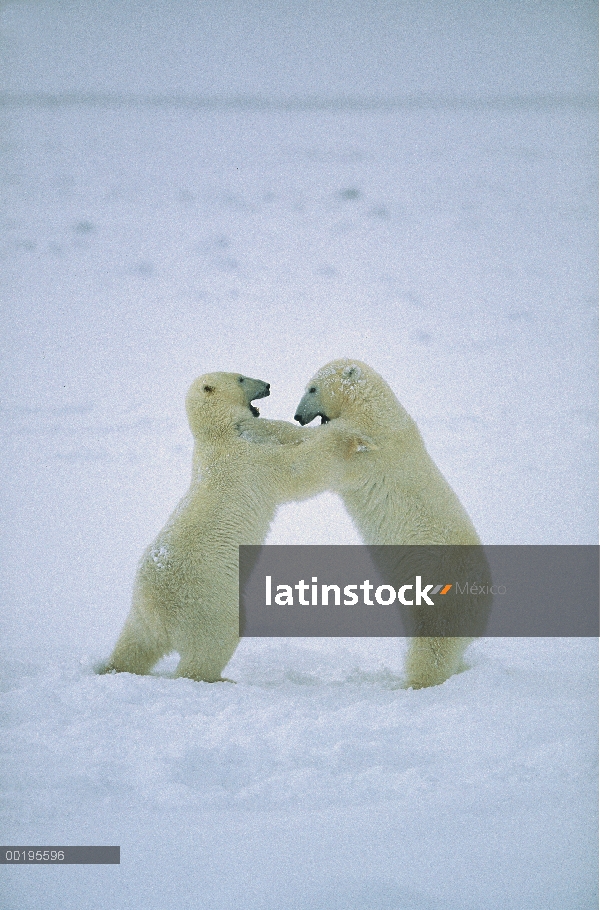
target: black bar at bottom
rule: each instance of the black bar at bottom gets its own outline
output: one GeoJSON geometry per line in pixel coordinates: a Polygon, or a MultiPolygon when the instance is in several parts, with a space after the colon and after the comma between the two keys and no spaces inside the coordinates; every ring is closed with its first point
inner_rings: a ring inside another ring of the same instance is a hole
{"type": "Polygon", "coordinates": [[[0,864],[16,865],[21,864],[56,865],[71,864],[120,864],[120,846],[1,846],[0,851],[0,864]]]}

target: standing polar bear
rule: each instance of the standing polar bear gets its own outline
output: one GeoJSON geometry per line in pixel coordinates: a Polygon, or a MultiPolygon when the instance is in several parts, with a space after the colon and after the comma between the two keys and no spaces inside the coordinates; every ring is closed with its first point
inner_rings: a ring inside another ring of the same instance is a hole
{"type": "Polygon", "coordinates": [[[238,545],[262,544],[279,503],[314,496],[336,483],[344,461],[366,445],[354,432],[347,432],[343,425],[307,430],[285,422],[262,420],[251,401],[269,395],[269,384],[237,374],[211,372],[193,382],[186,399],[187,416],[195,442],[191,486],[154,542],[145,550],[138,569],[130,612],[113,652],[102,672],[119,671],[146,674],[163,655],[175,650],[181,655],[176,675],[200,680],[217,682],[239,643],[238,573],[238,545]]]}
{"type": "MultiPolygon", "coordinates": [[[[428,454],[416,424],[399,402],[386,382],[370,367],[359,361],[340,359],[323,366],[310,381],[294,417],[304,426],[319,415],[328,426],[340,419],[373,442],[368,451],[347,461],[344,474],[331,486],[342,498],[366,545],[467,545],[464,550],[440,550],[437,581],[451,581],[457,570],[484,584],[489,583],[489,572],[478,536],[469,517],[457,497],[428,454]]],[[[408,611],[409,626],[417,637],[411,639],[406,661],[407,685],[417,688],[440,684],[462,667],[462,654],[473,638],[451,636],[457,617],[450,617],[447,627],[451,632],[443,637],[419,636],[419,629],[427,628],[427,618],[415,608],[408,611]]],[[[490,597],[475,599],[467,597],[461,602],[451,601],[475,635],[483,632],[490,604],[490,597]]],[[[452,604],[448,597],[443,606],[452,604]]]]}

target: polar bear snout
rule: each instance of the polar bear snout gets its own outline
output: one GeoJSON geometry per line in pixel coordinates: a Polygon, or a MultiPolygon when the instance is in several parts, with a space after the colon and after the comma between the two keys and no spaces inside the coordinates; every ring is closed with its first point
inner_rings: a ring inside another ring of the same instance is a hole
{"type": "Polygon", "coordinates": [[[271,394],[271,385],[267,382],[263,382],[262,379],[245,379],[242,377],[239,382],[246,382],[246,390],[250,398],[248,402],[248,406],[253,417],[260,417],[260,411],[251,403],[257,398],[265,398],[271,394]]]}
{"type": "Polygon", "coordinates": [[[270,396],[270,383],[261,380],[248,378],[240,375],[238,378],[238,383],[244,394],[249,405],[253,400],[270,396]]]}
{"type": "Polygon", "coordinates": [[[309,423],[316,417],[321,417],[321,422],[325,423],[329,422],[330,418],[322,406],[320,398],[316,387],[311,386],[305,394],[298,405],[294,419],[303,426],[309,423]]]}
{"type": "Polygon", "coordinates": [[[270,396],[270,384],[260,380],[255,380],[240,376],[239,381],[246,393],[248,406],[254,417],[258,417],[260,414],[259,409],[253,406],[252,401],[261,398],[270,396]]]}
{"type": "Polygon", "coordinates": [[[258,390],[253,394],[251,400],[253,400],[270,396],[270,383],[267,383],[260,380],[254,380],[253,382],[258,386],[258,390]]]}

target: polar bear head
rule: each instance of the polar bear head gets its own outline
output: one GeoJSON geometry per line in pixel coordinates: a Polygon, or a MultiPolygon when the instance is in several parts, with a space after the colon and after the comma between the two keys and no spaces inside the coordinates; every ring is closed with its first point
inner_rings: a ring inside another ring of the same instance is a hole
{"type": "Polygon", "coordinates": [[[240,417],[259,416],[259,411],[251,402],[270,395],[270,384],[261,380],[253,379],[238,373],[215,372],[202,375],[192,383],[186,398],[186,409],[190,428],[195,438],[210,436],[217,436],[221,432],[231,430],[240,417]]]}
{"type": "Polygon", "coordinates": [[[348,359],[341,359],[330,362],[319,370],[307,385],[305,393],[296,410],[295,419],[303,425],[310,423],[315,417],[320,416],[323,423],[340,417],[364,425],[371,422],[378,424],[387,417],[388,423],[392,415],[397,416],[400,411],[404,412],[390,387],[371,367],[360,361],[348,359]]]}

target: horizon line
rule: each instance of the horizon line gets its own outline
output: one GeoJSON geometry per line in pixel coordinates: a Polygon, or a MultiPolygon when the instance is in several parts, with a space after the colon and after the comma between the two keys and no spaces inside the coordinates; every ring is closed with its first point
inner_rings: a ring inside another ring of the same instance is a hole
{"type": "Polygon", "coordinates": [[[81,106],[115,108],[148,107],[200,110],[311,111],[365,111],[413,109],[463,109],[467,110],[544,108],[559,107],[598,107],[599,97],[593,94],[559,95],[546,94],[532,95],[509,95],[481,97],[421,94],[387,98],[375,96],[367,97],[341,96],[329,98],[314,96],[291,96],[271,99],[260,96],[205,96],[190,94],[140,95],[105,92],[15,93],[0,93],[0,107],[64,107],[81,106]]]}

